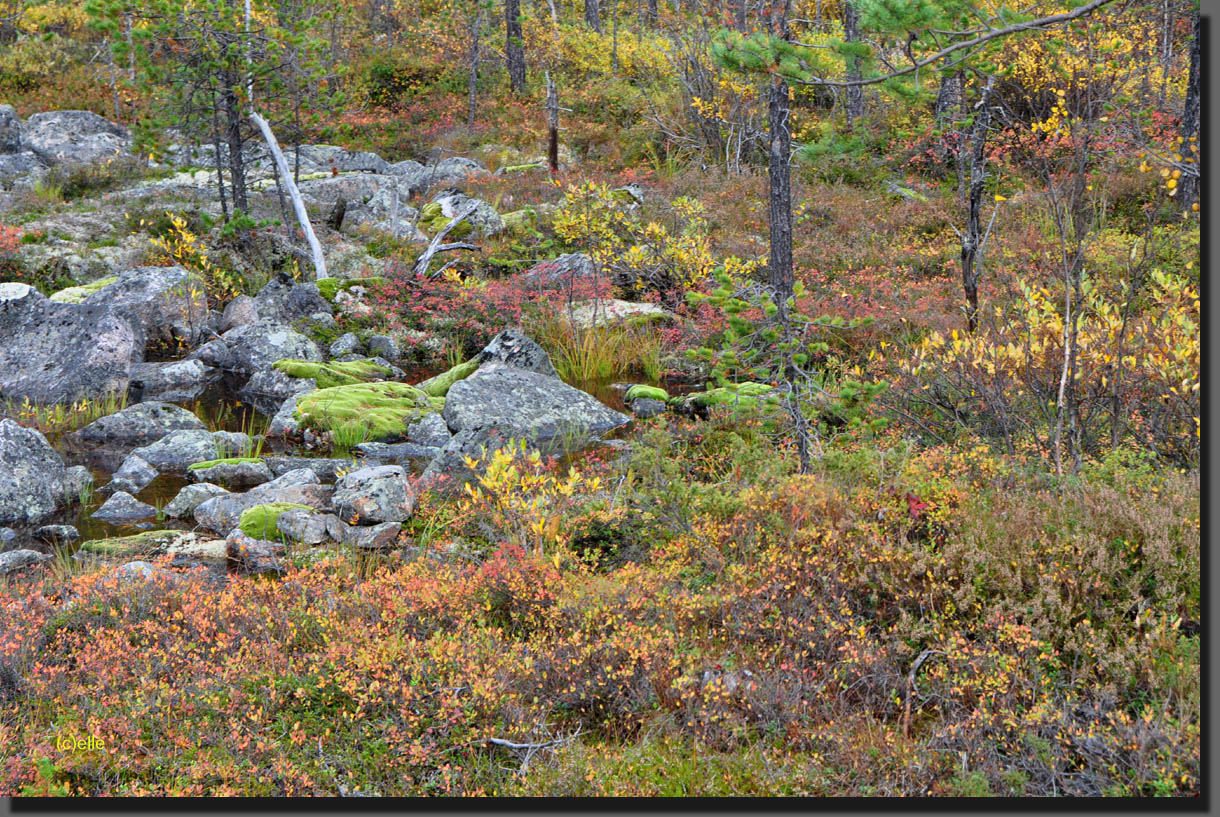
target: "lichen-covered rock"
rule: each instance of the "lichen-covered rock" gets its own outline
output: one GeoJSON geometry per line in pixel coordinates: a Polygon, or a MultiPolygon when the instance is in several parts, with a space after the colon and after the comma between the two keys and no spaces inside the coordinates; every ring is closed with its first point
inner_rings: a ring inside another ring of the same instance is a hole
{"type": "Polygon", "coordinates": [[[572,253],[562,255],[550,260],[538,262],[522,275],[522,281],[550,288],[565,287],[580,282],[596,282],[604,277],[595,262],[585,253],[572,253]]]}
{"type": "Polygon", "coordinates": [[[140,457],[135,455],[129,455],[122,463],[119,468],[113,474],[110,482],[99,489],[99,493],[110,494],[121,491],[134,495],[142,490],[158,476],[158,471],[140,457]]]}
{"type": "MultiPolygon", "coordinates": [[[[265,484],[267,488],[277,488],[301,485],[320,484],[321,480],[318,471],[327,471],[327,463],[338,462],[334,460],[320,460],[321,466],[310,467],[304,466],[276,471],[272,469],[276,475],[274,479],[265,484]]],[[[308,458],[279,458],[283,459],[298,459],[306,462],[310,462],[308,458]]],[[[349,465],[348,461],[341,461],[349,465]]]]}
{"type": "Polygon", "coordinates": [[[21,124],[20,119],[12,105],[2,104],[0,108],[0,154],[12,154],[21,151],[21,124]]]}
{"type": "Polygon", "coordinates": [[[19,549],[0,553],[0,576],[19,571],[36,567],[52,559],[52,555],[43,553],[29,549],[19,549]]]}
{"type": "Polygon", "coordinates": [[[130,370],[129,393],[145,402],[158,401],[167,402],[195,400],[220,373],[198,358],[171,362],[149,362],[133,364],[130,370]]]}
{"type": "Polygon", "coordinates": [[[369,339],[368,344],[368,348],[371,355],[380,357],[391,361],[399,359],[400,355],[400,350],[396,341],[388,335],[374,334],[369,339]]]}
{"type": "Polygon", "coordinates": [[[570,308],[565,308],[562,313],[565,319],[576,329],[585,330],[600,326],[634,325],[656,321],[666,322],[673,319],[673,314],[657,304],[633,302],[610,298],[601,298],[574,302],[570,308]]]}
{"type": "Polygon", "coordinates": [[[179,518],[191,516],[196,508],[205,501],[213,497],[229,493],[228,490],[218,485],[207,483],[197,483],[184,486],[174,498],[162,509],[166,516],[173,518],[179,518]]]}
{"type": "Polygon", "coordinates": [[[89,111],[67,110],[36,113],[27,118],[22,128],[22,145],[35,153],[46,163],[52,165],[82,166],[130,156],[131,141],[125,129],[89,111]]]}
{"type": "Polygon", "coordinates": [[[289,503],[301,505],[317,510],[329,510],[334,488],[317,484],[297,485],[282,487],[271,487],[267,484],[243,493],[225,494],[208,499],[194,509],[194,518],[199,525],[209,530],[222,534],[236,527],[243,511],[260,504],[277,503],[289,503]]]}
{"type": "Polygon", "coordinates": [[[281,512],[276,521],[278,533],[284,537],[308,545],[318,545],[332,538],[330,532],[339,520],[332,514],[322,514],[306,509],[289,509],[281,512]]]}
{"type": "Polygon", "coordinates": [[[27,524],[42,520],[66,504],[66,470],[61,459],[39,431],[22,427],[11,420],[0,420],[0,524],[27,524]]]}
{"type": "Polygon", "coordinates": [[[323,362],[323,356],[314,342],[287,325],[271,319],[261,319],[255,323],[239,326],[226,332],[222,337],[227,347],[227,358],[223,366],[233,371],[252,373],[271,367],[276,361],[284,359],[296,359],[314,362],[323,362]]]}
{"type": "Polygon", "coordinates": [[[449,441],[452,435],[441,414],[429,414],[408,426],[407,433],[408,441],[421,446],[443,448],[449,441]]]}
{"type": "Polygon", "coordinates": [[[329,353],[332,358],[354,353],[360,351],[362,345],[359,339],[354,333],[347,332],[329,345],[329,353]]]}
{"type": "MultiPolygon", "coordinates": [[[[314,482],[318,481],[332,483],[338,478],[338,472],[342,470],[350,470],[353,464],[349,459],[280,456],[269,456],[264,459],[278,479],[290,479],[296,480],[301,479],[300,472],[306,470],[314,475],[314,482]]],[[[296,482],[288,482],[284,484],[299,484],[296,482]]]]}
{"type": "Polygon", "coordinates": [[[440,452],[440,446],[423,446],[412,442],[396,443],[383,443],[371,442],[356,445],[353,449],[365,460],[383,463],[400,463],[423,460],[427,461],[440,452]]]}
{"type": "Polygon", "coordinates": [[[127,389],[131,364],[143,359],[144,341],[142,330],[106,305],[90,304],[63,304],[52,302],[27,285],[18,283],[0,283],[0,397],[19,402],[25,397],[36,403],[64,403],[83,398],[96,399],[101,395],[123,393],[127,389]]]}
{"type": "Polygon", "coordinates": [[[323,297],[317,285],[311,282],[297,283],[288,273],[279,273],[266,284],[254,297],[254,304],[260,320],[271,320],[283,323],[290,323],[304,317],[317,313],[329,313],[333,310],[327,299],[323,297]]]}
{"type": "Polygon", "coordinates": [[[46,543],[54,545],[66,545],[76,541],[79,537],[79,531],[74,526],[65,524],[43,526],[34,531],[34,538],[46,543]]]}
{"type": "Polygon", "coordinates": [[[536,442],[568,437],[585,438],[605,432],[629,422],[630,418],[607,407],[591,396],[562,382],[557,378],[505,365],[484,366],[473,375],[453,385],[448,393],[443,414],[446,423],[453,432],[484,426],[495,426],[513,438],[536,442]]]}
{"type": "Polygon", "coordinates": [[[94,484],[94,477],[86,466],[73,466],[65,469],[64,480],[64,490],[67,501],[72,502],[77,502],[91,490],[94,484]]]}
{"type": "Polygon", "coordinates": [[[209,432],[205,430],[182,430],[172,432],[152,444],[135,449],[132,453],[140,457],[162,473],[185,475],[189,466],[195,463],[236,455],[252,446],[249,437],[243,433],[221,432],[209,432]]]}
{"type": "Polygon", "coordinates": [[[258,322],[260,316],[255,299],[248,295],[243,294],[237,296],[226,305],[219,322],[218,331],[223,333],[239,326],[258,322]]]}
{"type": "Polygon", "coordinates": [[[352,526],[344,525],[341,531],[343,543],[363,550],[384,550],[390,548],[397,540],[402,528],[401,524],[394,522],[387,522],[369,526],[352,526]]]}
{"type": "Polygon", "coordinates": [[[92,518],[114,525],[124,525],[137,523],[155,517],[157,513],[156,508],[140,501],[130,494],[123,491],[117,491],[111,496],[92,514],[92,518]]]}
{"type": "Polygon", "coordinates": [[[546,351],[534,341],[517,329],[509,328],[497,334],[475,358],[481,366],[496,363],[558,379],[558,375],[546,351]]]}
{"type": "Polygon", "coordinates": [[[180,266],[166,267],[140,267],[120,272],[115,281],[86,296],[82,302],[86,305],[108,306],[117,313],[140,325],[148,344],[159,342],[167,344],[178,342],[192,346],[208,329],[208,303],[205,284],[201,278],[180,266]]]}
{"type": "Polygon", "coordinates": [[[170,403],[157,401],[146,401],[129,406],[109,415],[100,418],[80,429],[75,436],[85,442],[118,446],[137,445],[154,442],[175,431],[184,430],[206,431],[206,425],[190,411],[170,403]]]}
{"type": "Polygon", "coordinates": [[[276,438],[291,437],[300,433],[300,427],[295,417],[296,407],[296,394],[284,400],[270,420],[266,434],[267,437],[276,438]]]}
{"type": "Polygon", "coordinates": [[[238,398],[249,403],[263,413],[272,414],[283,406],[284,401],[301,394],[313,391],[317,388],[316,381],[310,378],[295,377],[276,367],[272,367],[261,370],[252,375],[237,393],[238,398]]]}
{"type": "Polygon", "coordinates": [[[638,398],[628,404],[634,416],[641,419],[647,419],[665,413],[668,407],[666,402],[650,398],[638,398]]]}
{"type": "Polygon", "coordinates": [[[229,561],[246,572],[253,574],[282,574],[285,570],[282,560],[284,549],[283,544],[251,537],[239,529],[234,529],[228,535],[226,541],[226,550],[229,561]]]}
{"type": "Polygon", "coordinates": [[[188,468],[188,475],[191,479],[201,482],[222,484],[234,488],[248,488],[268,482],[274,478],[269,468],[261,459],[234,458],[210,462],[196,463],[188,468]]]}
{"type": "Polygon", "coordinates": [[[415,494],[402,467],[397,465],[364,467],[340,478],[336,484],[332,503],[336,513],[348,525],[367,525],[385,522],[403,522],[412,515],[415,505],[415,494]]]}

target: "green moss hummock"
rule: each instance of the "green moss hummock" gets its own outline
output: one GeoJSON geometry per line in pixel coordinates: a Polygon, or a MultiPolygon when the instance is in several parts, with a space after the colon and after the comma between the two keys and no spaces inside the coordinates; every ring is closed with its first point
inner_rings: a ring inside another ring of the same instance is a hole
{"type": "Polygon", "coordinates": [[[429,413],[442,411],[444,404],[444,398],[431,396],[417,387],[397,382],[388,381],[326,388],[298,396],[294,417],[303,428],[335,432],[343,436],[371,441],[404,435],[408,425],[429,413]],[[353,433],[356,429],[363,430],[361,434],[353,433]]]}
{"type": "Polygon", "coordinates": [[[315,379],[318,387],[323,389],[338,386],[354,385],[379,380],[392,375],[392,370],[368,360],[360,360],[343,362],[320,363],[294,359],[282,359],[273,364],[274,368],[293,378],[315,379]]]}
{"type": "Polygon", "coordinates": [[[774,387],[768,384],[753,382],[745,382],[729,387],[719,387],[692,394],[686,399],[692,404],[701,408],[738,402],[744,405],[753,405],[757,403],[756,398],[773,391],[774,387]]]}
{"type": "Polygon", "coordinates": [[[478,369],[480,364],[476,358],[457,365],[416,385],[417,388],[434,397],[444,397],[453,384],[471,375],[478,369]]]}
{"type": "Polygon", "coordinates": [[[150,556],[165,552],[171,544],[184,536],[184,531],[168,529],[149,531],[127,536],[85,541],[79,548],[84,552],[108,556],[150,556]]]}
{"type": "Polygon", "coordinates": [[[652,399],[666,402],[670,402],[670,397],[665,389],[655,386],[651,386],[643,384],[638,384],[630,387],[625,394],[624,400],[629,403],[638,399],[652,399]]]}
{"type": "Polygon", "coordinates": [[[256,505],[247,509],[240,516],[238,526],[245,534],[255,539],[268,540],[273,540],[281,538],[278,530],[277,523],[279,516],[283,513],[290,510],[302,510],[313,511],[314,509],[298,503],[279,502],[256,505]]]}
{"type": "Polygon", "coordinates": [[[188,465],[187,470],[192,471],[201,470],[224,464],[255,463],[260,462],[262,458],[256,457],[231,457],[199,462],[188,465]]]}
{"type": "MultiPolygon", "coordinates": [[[[435,234],[447,226],[452,219],[444,215],[441,204],[437,202],[433,202],[424,206],[420,211],[418,226],[428,234],[435,234]]],[[[468,221],[463,221],[448,234],[449,237],[457,238],[469,234],[473,229],[468,221]]]]}

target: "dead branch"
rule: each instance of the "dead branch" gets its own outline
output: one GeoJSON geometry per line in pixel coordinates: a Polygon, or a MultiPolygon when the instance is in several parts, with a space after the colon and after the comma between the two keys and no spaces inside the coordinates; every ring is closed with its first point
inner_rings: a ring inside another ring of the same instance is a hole
{"type": "Polygon", "coordinates": [[[437,253],[460,249],[471,250],[478,250],[478,246],[462,242],[457,242],[449,244],[442,244],[445,237],[462,222],[474,213],[477,207],[477,202],[471,201],[462,210],[457,213],[451,221],[434,236],[428,247],[415,263],[414,271],[417,276],[426,274],[433,258],[437,253]]]}

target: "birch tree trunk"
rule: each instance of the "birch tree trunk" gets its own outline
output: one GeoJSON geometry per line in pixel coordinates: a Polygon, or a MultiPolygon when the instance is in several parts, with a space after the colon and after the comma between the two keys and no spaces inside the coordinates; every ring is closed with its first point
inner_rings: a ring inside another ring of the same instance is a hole
{"type": "Polygon", "coordinates": [[[290,197],[298,221],[311,248],[317,280],[329,277],[321,247],[310,222],[301,196],[292,176],[287,162],[268,123],[259,115],[252,111],[250,117],[253,123],[258,127],[267,143],[276,165],[280,177],[290,197]]]}

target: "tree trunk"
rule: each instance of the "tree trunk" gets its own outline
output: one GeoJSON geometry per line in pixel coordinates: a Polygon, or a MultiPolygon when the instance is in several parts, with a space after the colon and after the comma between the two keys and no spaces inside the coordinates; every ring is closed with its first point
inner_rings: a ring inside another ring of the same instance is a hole
{"type": "Polygon", "coordinates": [[[526,69],[523,48],[523,36],[520,18],[520,0],[505,0],[506,44],[505,54],[507,67],[510,79],[510,86],[513,93],[522,95],[525,91],[526,77],[526,69]]]}
{"type": "Polygon", "coordinates": [[[773,78],[768,94],[769,120],[769,204],[770,226],[770,282],[775,292],[778,306],[783,310],[785,301],[792,295],[794,280],[793,265],[791,188],[790,181],[791,136],[789,126],[789,85],[781,79],[773,78]]]}
{"type": "Polygon", "coordinates": [[[279,176],[287,190],[292,202],[296,216],[312,252],[316,279],[328,278],[323,252],[309,221],[302,198],[294,182],[286,160],[268,123],[256,113],[251,110],[250,119],[262,133],[274,160],[279,176]]]}
{"type": "Polygon", "coordinates": [[[1179,182],[1179,198],[1183,207],[1189,211],[1198,200],[1200,179],[1202,174],[1200,145],[1200,72],[1201,48],[1200,44],[1201,26],[1200,14],[1196,9],[1192,23],[1192,39],[1188,80],[1180,129],[1180,134],[1183,140],[1180,150],[1185,167],[1179,182]]]}
{"type": "Polygon", "coordinates": [[[934,107],[934,118],[937,129],[942,129],[950,122],[953,110],[959,106],[963,90],[964,79],[962,70],[952,74],[943,74],[934,107]]]}
{"type": "Polygon", "coordinates": [[[977,256],[981,248],[980,213],[985,181],[985,147],[990,117],[990,102],[994,79],[990,78],[975,109],[975,118],[970,132],[969,181],[966,228],[962,236],[961,249],[962,280],[967,303],[967,331],[972,334],[977,330],[978,316],[978,280],[980,271],[977,262],[977,256]]]}
{"type": "Polygon", "coordinates": [[[647,20],[650,25],[655,27],[658,23],[659,15],[658,0],[648,0],[647,5],[647,20]]]}
{"type": "Polygon", "coordinates": [[[743,33],[747,33],[747,22],[748,0],[736,0],[736,27],[739,32],[743,33]]]}
{"type": "Polygon", "coordinates": [[[477,107],[477,89],[478,71],[480,56],[480,46],[479,35],[482,23],[483,7],[480,3],[471,30],[471,37],[468,82],[468,105],[467,130],[474,131],[477,107]]]}
{"type": "Polygon", "coordinates": [[[245,213],[249,210],[246,192],[241,125],[242,120],[235,83],[240,80],[229,71],[222,96],[222,103],[226,120],[226,129],[225,136],[228,149],[228,157],[231,197],[235,211],[245,213]]]}
{"type": "MultiPolygon", "coordinates": [[[[845,89],[845,111],[848,128],[854,128],[855,123],[863,114],[863,88],[859,85],[848,85],[845,89]]],[[[845,0],[843,7],[843,14],[844,40],[849,43],[859,42],[859,15],[852,2],[845,0]]],[[[862,74],[859,57],[848,57],[847,63],[846,78],[847,82],[859,82],[862,78],[862,74]]]]}
{"type": "Polygon", "coordinates": [[[556,89],[548,71],[546,75],[547,89],[546,107],[548,123],[548,163],[551,173],[556,173],[558,169],[558,116],[559,108],[556,89]]]}
{"type": "Polygon", "coordinates": [[[584,5],[584,15],[586,24],[595,32],[601,33],[600,18],[600,10],[598,0],[585,0],[584,5]]]}

